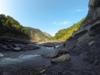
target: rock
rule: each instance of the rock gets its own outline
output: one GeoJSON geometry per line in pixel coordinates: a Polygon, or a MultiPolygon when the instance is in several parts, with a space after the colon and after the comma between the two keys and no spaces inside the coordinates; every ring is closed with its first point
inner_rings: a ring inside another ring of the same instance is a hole
{"type": "Polygon", "coordinates": [[[25,55],[27,54],[23,55],[25,54],[21,55],[20,56],[16,58],[12,57],[14,58],[8,57],[7,57],[0,59],[0,68],[2,71],[3,72],[9,72],[7,73],[12,72],[21,72],[21,69],[23,71],[24,70],[28,70],[26,72],[30,70],[33,70],[30,72],[34,71],[32,72],[36,71],[40,71],[45,68],[49,67],[51,65],[50,60],[47,59],[42,57],[43,56],[37,55],[25,55]]]}
{"type": "Polygon", "coordinates": [[[100,21],[98,21],[92,25],[91,26],[89,29],[89,32],[88,32],[90,36],[94,36],[99,34],[100,32],[100,21]]]}
{"type": "Polygon", "coordinates": [[[40,74],[44,73],[46,70],[47,69],[42,69],[40,72],[40,74]]]}
{"type": "Polygon", "coordinates": [[[14,51],[19,51],[23,50],[19,47],[15,47],[14,49],[13,47],[14,51]]]}
{"type": "Polygon", "coordinates": [[[10,49],[8,48],[7,45],[2,45],[1,47],[6,50],[10,49]]]}
{"type": "Polygon", "coordinates": [[[89,0],[89,10],[86,20],[86,22],[97,19],[100,19],[100,13],[99,15],[100,11],[100,0],[89,0]]]}
{"type": "Polygon", "coordinates": [[[1,53],[0,54],[0,58],[3,57],[5,56],[1,53]]]}
{"type": "Polygon", "coordinates": [[[27,47],[32,50],[40,49],[40,46],[39,45],[31,44],[27,44],[27,47]]]}
{"type": "Polygon", "coordinates": [[[90,45],[88,46],[92,46],[95,42],[96,41],[92,41],[88,43],[90,45]]]}
{"type": "Polygon", "coordinates": [[[51,59],[51,62],[56,63],[62,63],[66,61],[70,60],[70,55],[68,54],[64,54],[60,56],[55,58],[51,59]]]}

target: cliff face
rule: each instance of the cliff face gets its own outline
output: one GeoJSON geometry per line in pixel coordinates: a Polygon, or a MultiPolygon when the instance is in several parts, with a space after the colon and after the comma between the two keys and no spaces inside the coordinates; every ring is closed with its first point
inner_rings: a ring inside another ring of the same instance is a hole
{"type": "Polygon", "coordinates": [[[93,20],[100,19],[100,0],[89,0],[89,6],[88,4],[89,9],[88,14],[86,18],[86,20],[87,22],[91,20],[93,20]]]}

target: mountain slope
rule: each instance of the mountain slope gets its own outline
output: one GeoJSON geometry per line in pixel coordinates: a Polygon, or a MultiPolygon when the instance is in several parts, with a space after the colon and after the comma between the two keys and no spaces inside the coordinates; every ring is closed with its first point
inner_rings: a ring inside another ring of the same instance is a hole
{"type": "Polygon", "coordinates": [[[23,26],[17,21],[13,18],[9,16],[6,16],[2,14],[0,16],[0,36],[4,36],[17,38],[21,39],[30,40],[36,42],[38,42],[50,40],[50,36],[49,36],[40,30],[38,29],[26,27],[23,26]]]}
{"type": "Polygon", "coordinates": [[[83,22],[83,18],[82,20],[68,28],[62,29],[57,32],[53,38],[56,40],[63,41],[68,40],[72,35],[74,33],[79,29],[82,22],[83,22]]]}
{"type": "Polygon", "coordinates": [[[20,24],[20,23],[11,17],[10,16],[6,16],[2,14],[0,16],[0,36],[5,36],[14,37],[22,39],[30,39],[29,35],[28,31],[29,33],[28,29],[27,29],[21,25],[20,24]]]}
{"type": "Polygon", "coordinates": [[[29,29],[31,41],[36,42],[45,42],[50,40],[51,38],[52,37],[47,35],[50,35],[46,33],[46,35],[44,31],[43,33],[41,30],[33,28],[27,27],[27,29],[29,29]]]}

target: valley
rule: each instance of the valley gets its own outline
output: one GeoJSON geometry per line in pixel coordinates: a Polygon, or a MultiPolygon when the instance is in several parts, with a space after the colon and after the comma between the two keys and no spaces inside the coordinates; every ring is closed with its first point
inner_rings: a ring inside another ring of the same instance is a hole
{"type": "Polygon", "coordinates": [[[89,0],[89,1],[88,5],[89,9],[88,13],[86,17],[75,24],[68,28],[62,29],[57,32],[54,37],[53,37],[47,33],[43,32],[39,29],[29,27],[25,27],[13,18],[12,17],[1,14],[0,17],[0,75],[100,75],[100,30],[100,1],[98,0],[89,0]]]}

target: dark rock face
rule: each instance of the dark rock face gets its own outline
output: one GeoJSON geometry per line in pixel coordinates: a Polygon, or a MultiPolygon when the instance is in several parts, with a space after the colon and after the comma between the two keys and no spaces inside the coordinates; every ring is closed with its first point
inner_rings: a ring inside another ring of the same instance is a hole
{"type": "Polygon", "coordinates": [[[89,9],[88,14],[86,18],[86,22],[87,20],[88,22],[92,20],[99,19],[100,19],[100,0],[89,0],[89,9]]]}
{"type": "Polygon", "coordinates": [[[100,0],[90,0],[89,3],[90,8],[91,7],[96,7],[94,8],[99,7],[100,7],[100,0]]]}

